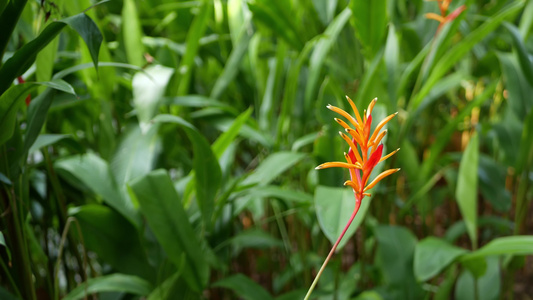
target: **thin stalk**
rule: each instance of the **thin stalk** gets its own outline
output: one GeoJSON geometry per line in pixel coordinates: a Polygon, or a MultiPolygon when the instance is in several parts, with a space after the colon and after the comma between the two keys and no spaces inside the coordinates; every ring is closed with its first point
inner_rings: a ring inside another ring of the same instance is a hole
{"type": "Polygon", "coordinates": [[[357,194],[356,196],[356,205],[352,214],[341,234],[333,246],[328,255],[317,274],[304,299],[304,300],[308,300],[314,289],[320,277],[329,261],[333,255],[338,245],[344,236],[347,230],[350,226],[354,219],[359,209],[362,199],[362,197],[357,197],[357,194]]]}

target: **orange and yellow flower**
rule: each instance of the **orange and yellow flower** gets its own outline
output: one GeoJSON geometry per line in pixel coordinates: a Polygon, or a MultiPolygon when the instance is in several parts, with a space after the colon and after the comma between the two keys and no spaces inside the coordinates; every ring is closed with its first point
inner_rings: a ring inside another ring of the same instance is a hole
{"type": "Polygon", "coordinates": [[[346,119],[352,126],[348,125],[345,121],[335,118],[335,121],[341,125],[345,130],[347,134],[340,132],[339,133],[349,146],[348,154],[344,153],[346,162],[327,162],[316,167],[316,169],[322,169],[334,167],[348,168],[351,180],[346,181],[344,184],[353,188],[358,203],[365,196],[371,196],[367,192],[381,180],[386,177],[400,170],[401,169],[390,169],[383,172],[376,177],[371,183],[367,184],[371,173],[374,168],[378,163],[383,161],[395,154],[399,149],[392,152],[387,155],[382,157],[383,147],[382,141],[388,130],[380,131],[397,113],[392,114],[388,116],[379,123],[371,135],[372,111],[378,98],[373,99],[361,117],[357,108],[351,99],[346,97],[354,113],[355,117],[340,108],[330,105],[327,108],[337,113],[346,119]]]}
{"type": "Polygon", "coordinates": [[[453,0],[425,0],[428,1],[437,1],[438,3],[439,9],[441,14],[440,15],[433,13],[427,13],[425,14],[426,18],[436,20],[440,22],[439,26],[437,30],[438,31],[440,31],[441,27],[445,24],[452,21],[453,20],[459,16],[466,8],[465,4],[460,6],[459,7],[449,14],[447,14],[449,6],[452,1],[453,0]]]}

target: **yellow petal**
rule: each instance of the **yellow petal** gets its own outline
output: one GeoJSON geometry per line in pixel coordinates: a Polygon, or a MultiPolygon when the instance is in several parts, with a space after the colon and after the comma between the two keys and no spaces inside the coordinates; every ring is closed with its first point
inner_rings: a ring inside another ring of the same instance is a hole
{"type": "Polygon", "coordinates": [[[400,168],[396,168],[398,169],[390,169],[385,171],[380,174],[368,185],[364,188],[364,192],[374,187],[379,181],[388,176],[400,170],[400,168]]]}

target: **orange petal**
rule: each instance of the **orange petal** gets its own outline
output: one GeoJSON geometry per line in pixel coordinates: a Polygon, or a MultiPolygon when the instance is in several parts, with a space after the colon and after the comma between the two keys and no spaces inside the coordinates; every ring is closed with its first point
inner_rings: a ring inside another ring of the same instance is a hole
{"type": "Polygon", "coordinates": [[[363,191],[366,191],[374,187],[379,181],[388,176],[399,171],[401,169],[399,168],[395,169],[390,169],[383,172],[378,175],[370,184],[365,187],[363,191]]]}
{"type": "Polygon", "coordinates": [[[352,100],[347,96],[346,97],[347,99],[354,112],[355,116],[360,124],[363,124],[363,122],[361,118],[357,108],[352,100]]]}
{"type": "Polygon", "coordinates": [[[443,23],[445,20],[445,18],[440,15],[439,15],[435,13],[426,13],[425,16],[426,18],[436,20],[440,22],[441,23],[443,23]]]}
{"type": "Polygon", "coordinates": [[[359,167],[354,164],[351,164],[343,162],[328,162],[320,165],[315,168],[317,170],[335,167],[348,168],[353,168],[355,169],[359,167]]]}
{"type": "Polygon", "coordinates": [[[373,133],[369,140],[371,141],[375,140],[375,138],[379,132],[387,122],[389,122],[392,118],[398,114],[398,112],[395,113],[388,116],[379,123],[376,127],[376,128],[373,133]]]}
{"type": "Polygon", "coordinates": [[[357,126],[357,121],[350,115],[345,111],[337,107],[336,107],[329,104],[326,107],[331,110],[341,115],[347,119],[355,126],[357,126]]]}
{"type": "Polygon", "coordinates": [[[372,112],[376,102],[377,102],[378,98],[377,97],[373,99],[369,104],[366,115],[371,115],[372,112]]]}
{"type": "Polygon", "coordinates": [[[349,137],[345,134],[341,132],[339,132],[340,136],[349,144],[350,148],[351,149],[352,149],[355,155],[358,162],[362,163],[363,161],[357,149],[357,147],[349,137]]]}
{"type": "Polygon", "coordinates": [[[348,134],[349,133],[352,137],[359,145],[363,145],[363,141],[361,136],[360,136],[359,132],[351,128],[346,129],[346,130],[348,134]]]}
{"type": "Polygon", "coordinates": [[[349,180],[344,183],[344,186],[351,186],[355,191],[359,191],[360,189],[360,188],[356,182],[349,180]]]}
{"type": "Polygon", "coordinates": [[[400,148],[396,149],[396,150],[381,158],[379,162],[381,162],[385,160],[393,155],[401,149],[400,148]]]}

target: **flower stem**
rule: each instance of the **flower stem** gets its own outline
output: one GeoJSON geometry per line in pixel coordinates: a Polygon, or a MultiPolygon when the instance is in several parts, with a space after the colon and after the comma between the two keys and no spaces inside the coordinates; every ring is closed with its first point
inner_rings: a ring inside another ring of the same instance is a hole
{"type": "Polygon", "coordinates": [[[304,299],[304,300],[308,300],[312,293],[321,275],[324,270],[330,259],[333,255],[338,245],[344,236],[347,230],[350,226],[354,219],[358,211],[361,204],[362,198],[362,196],[358,197],[356,193],[356,204],[353,212],[350,218],[342,232],[330,251],[328,255],[317,274],[304,299]]]}

